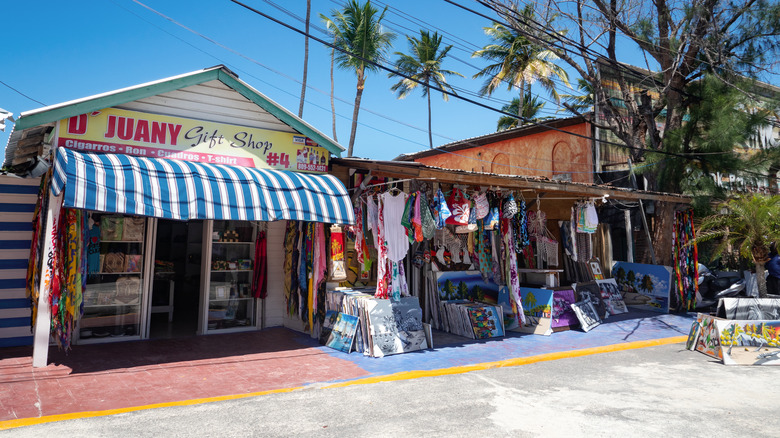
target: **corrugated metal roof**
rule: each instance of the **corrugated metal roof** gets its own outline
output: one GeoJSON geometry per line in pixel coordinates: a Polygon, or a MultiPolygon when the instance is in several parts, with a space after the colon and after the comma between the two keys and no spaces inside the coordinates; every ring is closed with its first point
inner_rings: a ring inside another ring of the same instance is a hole
{"type": "Polygon", "coordinates": [[[550,120],[530,125],[526,125],[469,138],[445,144],[435,148],[416,152],[408,154],[402,154],[395,158],[394,161],[411,161],[415,159],[444,153],[454,151],[476,147],[508,139],[512,139],[550,130],[555,130],[574,125],[587,122],[583,116],[575,116],[573,117],[550,120]]]}

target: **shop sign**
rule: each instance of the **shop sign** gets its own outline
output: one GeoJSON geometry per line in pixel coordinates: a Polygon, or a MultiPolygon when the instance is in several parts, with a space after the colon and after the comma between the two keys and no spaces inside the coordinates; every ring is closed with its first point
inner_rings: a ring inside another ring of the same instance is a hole
{"type": "Polygon", "coordinates": [[[208,163],[309,172],[328,172],[329,152],[307,137],[297,134],[183,118],[109,108],[60,120],[58,146],[84,152],[121,154],[154,158],[165,158],[208,163]]]}

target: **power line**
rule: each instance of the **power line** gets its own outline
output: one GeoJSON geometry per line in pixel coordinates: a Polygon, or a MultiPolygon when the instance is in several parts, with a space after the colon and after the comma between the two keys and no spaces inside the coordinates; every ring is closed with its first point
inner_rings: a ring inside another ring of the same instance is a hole
{"type": "Polygon", "coordinates": [[[0,85],[1,84],[20,95],[30,100],[43,106],[47,106],[47,105],[29,96],[15,88],[2,81],[0,81],[0,85]]]}
{"type": "MultiPolygon", "coordinates": [[[[344,53],[348,55],[380,69],[408,79],[421,85],[425,85],[429,88],[486,109],[505,115],[524,120],[529,120],[514,114],[508,113],[477,101],[456,94],[429,84],[427,85],[422,82],[402,73],[353,53],[344,50],[327,41],[312,35],[308,34],[309,37],[326,46],[344,53]]],[[[540,126],[552,130],[568,134],[573,136],[608,144],[627,149],[635,150],[646,153],[651,153],[682,158],[689,160],[698,155],[694,153],[686,155],[660,150],[641,148],[620,143],[598,139],[586,135],[568,132],[553,126],[548,125],[543,122],[531,122],[526,126],[540,126]]],[[[241,2],[237,0],[230,0],[230,1],[295,32],[303,35],[307,35],[307,33],[241,2]]]]}

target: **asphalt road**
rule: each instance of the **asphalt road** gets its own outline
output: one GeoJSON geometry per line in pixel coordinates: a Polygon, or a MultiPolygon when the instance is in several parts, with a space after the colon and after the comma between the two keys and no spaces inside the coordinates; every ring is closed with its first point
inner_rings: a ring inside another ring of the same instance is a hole
{"type": "Polygon", "coordinates": [[[107,416],[48,423],[5,431],[0,434],[17,437],[66,436],[70,437],[123,436],[185,437],[198,436],[332,436],[337,437],[396,436],[455,437],[459,436],[568,437],[685,436],[780,437],[780,367],[727,367],[700,353],[684,350],[681,344],[669,345],[460,374],[335,388],[312,387],[294,392],[188,406],[160,408],[107,416]]]}

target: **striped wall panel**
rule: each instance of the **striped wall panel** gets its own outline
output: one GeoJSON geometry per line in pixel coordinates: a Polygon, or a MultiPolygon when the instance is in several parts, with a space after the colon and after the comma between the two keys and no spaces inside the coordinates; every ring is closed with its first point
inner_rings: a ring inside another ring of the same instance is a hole
{"type": "Polygon", "coordinates": [[[0,348],[5,347],[31,345],[34,340],[30,329],[31,317],[30,305],[25,292],[25,281],[32,235],[32,220],[39,189],[40,179],[24,179],[0,174],[0,348]]]}

